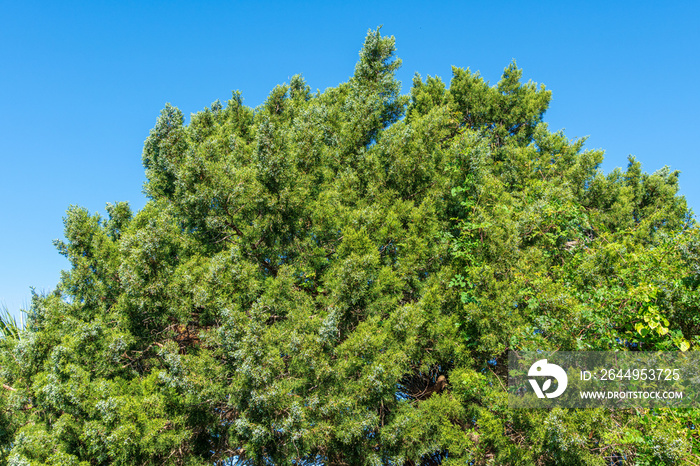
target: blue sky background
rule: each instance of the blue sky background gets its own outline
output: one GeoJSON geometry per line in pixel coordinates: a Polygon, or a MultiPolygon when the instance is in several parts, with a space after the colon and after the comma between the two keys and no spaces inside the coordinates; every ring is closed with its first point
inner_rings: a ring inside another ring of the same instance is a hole
{"type": "Polygon", "coordinates": [[[525,79],[545,84],[554,96],[545,118],[553,130],[563,129],[570,138],[589,136],[586,147],[606,149],[603,171],[626,166],[628,153],[636,156],[650,173],[666,165],[681,170],[681,192],[696,211],[700,208],[699,119],[700,2],[454,2],[243,2],[118,1],[46,2],[0,0],[0,281],[0,299],[14,314],[29,301],[31,285],[39,291],[53,289],[68,262],[53,249],[52,240],[63,237],[62,215],[71,203],[104,213],[105,202],[128,201],[137,210],[147,202],[141,191],[145,179],[141,159],[142,144],[167,101],[188,115],[219,99],[224,103],[234,90],[241,90],[247,106],[261,105],[272,88],[301,72],[312,89],[324,89],[349,79],[367,31],[383,23],[382,34],[395,36],[403,66],[398,75],[407,94],[414,72],[451,79],[451,65],[478,70],[494,85],[513,58],[523,70],[525,79]]]}

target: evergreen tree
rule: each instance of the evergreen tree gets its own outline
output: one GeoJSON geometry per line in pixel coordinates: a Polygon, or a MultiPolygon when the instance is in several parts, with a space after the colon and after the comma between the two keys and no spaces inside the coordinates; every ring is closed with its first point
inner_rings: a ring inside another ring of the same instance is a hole
{"type": "Polygon", "coordinates": [[[409,97],[400,95],[394,39],[370,30],[350,82],[313,94],[300,75],[275,88],[258,109],[245,107],[237,91],[225,106],[217,101],[185,124],[181,111],[167,104],[146,141],[143,153],[149,203],[134,214],[126,203],[107,204],[107,219],[72,206],[65,217],[65,240],[55,243],[72,264],[53,293],[33,298],[26,329],[0,340],[0,442],[4,464],[286,464],[381,465],[456,464],[607,464],[622,456],[640,464],[690,464],[700,447],[695,425],[699,411],[509,411],[503,386],[508,349],[687,350],[700,344],[700,235],[684,199],[678,195],[678,173],[664,168],[648,176],[633,158],[625,171],[599,172],[603,155],[548,129],[543,120],[551,95],[543,86],[521,82],[521,71],[511,63],[495,87],[469,70],[454,68],[449,88],[438,78],[415,76],[409,97]]]}

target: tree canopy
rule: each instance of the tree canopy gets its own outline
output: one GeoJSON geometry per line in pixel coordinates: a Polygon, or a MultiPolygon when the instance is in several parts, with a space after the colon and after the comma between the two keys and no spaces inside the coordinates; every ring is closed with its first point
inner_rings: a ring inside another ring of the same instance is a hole
{"type": "Polygon", "coordinates": [[[626,168],[604,175],[599,168],[604,154],[550,130],[542,120],[552,95],[544,86],[522,81],[522,71],[512,62],[494,87],[469,69],[453,68],[449,87],[440,78],[415,76],[409,96],[401,95],[394,38],[369,31],[353,75],[347,82],[314,94],[300,75],[273,89],[265,103],[254,109],[244,106],[241,92],[186,119],[180,110],[167,104],[143,146],[148,205],[134,214],[126,203],[107,204],[105,217],[71,206],[65,217],[65,240],[55,244],[71,264],[53,293],[34,296],[25,329],[0,341],[0,445],[3,464],[105,465],[110,464],[254,465],[583,464],[688,464],[700,449],[696,427],[699,411],[509,410],[505,394],[507,351],[544,349],[633,351],[654,349],[686,351],[700,344],[700,237],[693,215],[678,191],[678,173],[665,167],[649,175],[633,157],[626,168]]]}

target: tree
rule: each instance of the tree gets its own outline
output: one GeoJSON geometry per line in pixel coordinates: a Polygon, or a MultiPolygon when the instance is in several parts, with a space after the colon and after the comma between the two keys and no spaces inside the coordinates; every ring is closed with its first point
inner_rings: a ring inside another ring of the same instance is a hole
{"type": "Polygon", "coordinates": [[[608,464],[612,454],[681,465],[698,445],[693,410],[665,417],[645,412],[510,412],[502,390],[507,349],[686,349],[698,345],[699,236],[689,209],[677,194],[677,173],[664,169],[648,176],[632,158],[626,171],[600,174],[601,151],[583,151],[583,143],[549,131],[542,120],[551,96],[543,87],[521,82],[521,71],[511,63],[495,88],[471,71],[455,68],[449,88],[438,78],[415,76],[410,96],[400,96],[393,37],[384,37],[370,30],[350,82],[313,95],[300,75],[275,89],[258,109],[245,108],[237,91],[225,106],[217,101],[186,123],[180,110],[167,104],[143,147],[148,205],[134,215],[125,202],[107,206],[107,219],[72,206],[65,217],[65,239],[56,245],[72,264],[53,293],[34,297],[25,332],[0,341],[2,396],[2,459],[9,464],[465,464],[608,464]]]}

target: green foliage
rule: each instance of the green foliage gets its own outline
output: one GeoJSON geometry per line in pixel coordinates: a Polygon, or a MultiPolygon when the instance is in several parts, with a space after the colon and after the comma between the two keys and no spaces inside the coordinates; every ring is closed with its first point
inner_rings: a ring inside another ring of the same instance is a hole
{"type": "Polygon", "coordinates": [[[0,307],[0,336],[5,339],[9,338],[20,339],[20,333],[24,327],[24,320],[22,319],[18,322],[14,315],[13,316],[4,305],[0,307]]]}
{"type": "Polygon", "coordinates": [[[33,298],[27,330],[19,335],[6,317],[0,348],[0,445],[3,464],[387,464],[607,464],[619,456],[644,464],[687,464],[698,453],[697,412],[509,411],[504,390],[506,353],[508,349],[689,350],[699,345],[700,236],[683,198],[677,195],[678,174],[665,168],[648,176],[633,158],[626,170],[603,175],[598,168],[603,155],[548,129],[542,121],[551,93],[532,83],[521,83],[521,71],[511,63],[495,87],[468,70],[454,68],[449,87],[438,78],[415,76],[409,97],[400,95],[394,39],[370,30],[350,81],[313,95],[300,74],[276,88],[258,109],[246,108],[238,91],[224,107],[218,100],[186,122],[180,110],[167,104],[143,147],[148,205],[134,214],[126,203],[107,204],[108,219],[71,206],[64,220],[66,239],[55,244],[71,264],[53,293],[33,298]]]}

